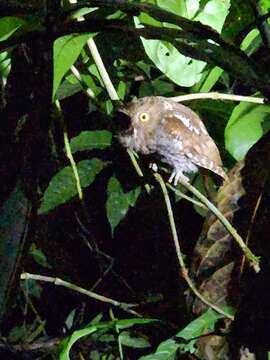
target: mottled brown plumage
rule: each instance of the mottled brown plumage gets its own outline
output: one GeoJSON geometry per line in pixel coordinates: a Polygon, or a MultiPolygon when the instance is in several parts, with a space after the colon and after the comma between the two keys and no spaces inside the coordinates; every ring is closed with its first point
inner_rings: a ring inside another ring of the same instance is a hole
{"type": "Polygon", "coordinates": [[[131,117],[131,125],[127,132],[120,136],[120,140],[123,145],[134,150],[144,154],[157,153],[161,156],[162,160],[170,165],[173,169],[172,175],[170,181],[174,180],[176,185],[180,177],[187,179],[182,172],[196,172],[199,166],[210,170],[224,178],[227,177],[223,169],[219,152],[214,142],[208,133],[203,123],[197,114],[187,107],[172,100],[157,96],[151,96],[142,98],[127,105],[127,107],[121,110],[131,117]]]}

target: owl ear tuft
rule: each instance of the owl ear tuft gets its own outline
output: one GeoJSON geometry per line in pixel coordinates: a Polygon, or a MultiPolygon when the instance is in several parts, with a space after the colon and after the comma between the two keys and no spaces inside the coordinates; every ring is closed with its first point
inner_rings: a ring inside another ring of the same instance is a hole
{"type": "Polygon", "coordinates": [[[138,101],[138,98],[137,97],[133,97],[131,101],[131,103],[134,103],[138,101]]]}

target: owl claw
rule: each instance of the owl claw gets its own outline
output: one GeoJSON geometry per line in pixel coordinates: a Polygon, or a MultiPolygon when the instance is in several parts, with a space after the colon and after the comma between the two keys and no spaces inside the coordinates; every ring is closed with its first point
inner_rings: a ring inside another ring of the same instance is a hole
{"type": "Polygon", "coordinates": [[[173,183],[174,186],[177,186],[178,182],[180,178],[183,180],[187,182],[189,182],[189,178],[185,176],[182,172],[183,171],[173,171],[168,181],[170,183],[174,182],[173,183]]]}
{"type": "Polygon", "coordinates": [[[158,172],[158,167],[156,163],[150,163],[149,166],[150,170],[151,168],[153,172],[158,172]]]}

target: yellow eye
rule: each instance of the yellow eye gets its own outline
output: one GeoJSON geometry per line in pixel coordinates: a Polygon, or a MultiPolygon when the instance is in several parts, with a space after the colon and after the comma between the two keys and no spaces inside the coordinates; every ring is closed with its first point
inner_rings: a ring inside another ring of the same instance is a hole
{"type": "Polygon", "coordinates": [[[144,113],[141,113],[139,117],[142,122],[147,122],[150,118],[148,113],[142,112],[144,113]]]}

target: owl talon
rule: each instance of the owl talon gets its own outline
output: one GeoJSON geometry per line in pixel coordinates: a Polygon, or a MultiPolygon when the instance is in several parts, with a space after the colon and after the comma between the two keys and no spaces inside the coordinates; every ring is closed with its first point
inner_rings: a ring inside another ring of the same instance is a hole
{"type": "Polygon", "coordinates": [[[172,182],[174,179],[176,175],[176,173],[174,170],[171,174],[171,175],[168,181],[169,183],[173,183],[172,182]]]}
{"type": "Polygon", "coordinates": [[[188,182],[189,182],[189,178],[184,175],[181,171],[173,171],[168,181],[170,183],[174,182],[173,183],[174,186],[177,186],[178,182],[180,178],[185,181],[188,182]]]}
{"type": "Polygon", "coordinates": [[[149,167],[153,172],[158,172],[158,167],[156,163],[151,163],[150,162],[149,167]]]}

